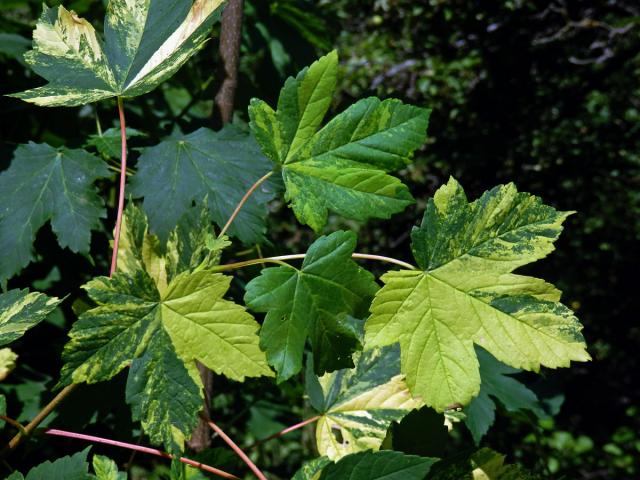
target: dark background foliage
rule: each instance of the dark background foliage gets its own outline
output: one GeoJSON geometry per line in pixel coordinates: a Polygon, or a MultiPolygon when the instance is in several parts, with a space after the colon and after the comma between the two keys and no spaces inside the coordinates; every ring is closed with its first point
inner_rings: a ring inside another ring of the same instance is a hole
{"type": "MultiPolygon", "coordinates": [[[[558,209],[575,211],[554,254],[529,270],[557,284],[582,321],[593,362],[524,378],[558,413],[552,420],[538,421],[523,415],[500,414],[485,443],[549,478],[636,478],[640,473],[640,411],[638,295],[640,216],[640,5],[633,0],[528,2],[515,0],[493,2],[389,0],[279,1],[246,1],[236,119],[245,122],[248,99],[257,95],[273,104],[283,80],[324,52],[337,47],[341,60],[340,93],[331,109],[336,113],[364,96],[394,97],[433,109],[428,141],[402,176],[409,184],[419,204],[389,221],[347,226],[358,230],[361,249],[408,259],[408,227],[419,220],[426,200],[451,174],[458,178],[472,198],[498,183],[514,181],[519,189],[539,195],[558,209]]],[[[15,345],[20,366],[1,387],[9,399],[10,415],[27,421],[49,397],[58,372],[65,332],[83,306],[79,286],[91,276],[105,273],[108,257],[108,232],[113,222],[113,208],[102,232],[95,233],[90,259],[59,249],[48,226],[39,233],[36,248],[40,260],[8,283],[10,287],[30,287],[61,296],[72,294],[62,311],[15,345]]],[[[149,95],[128,102],[128,124],[146,134],[132,139],[132,147],[151,145],[172,131],[174,123],[185,132],[211,125],[218,44],[215,39],[170,81],[149,95]]],[[[16,145],[30,141],[81,147],[99,123],[103,129],[116,125],[115,101],[81,108],[39,108],[5,97],[0,100],[1,129],[0,168],[7,168],[16,145]]],[[[260,383],[247,387],[216,378],[214,408],[231,431],[249,443],[307,416],[300,381],[290,381],[280,388],[260,383]]],[[[121,377],[106,385],[83,388],[50,421],[75,429],[138,440],[122,398],[121,377]]],[[[42,84],[21,59],[40,9],[39,1],[3,0],[0,21],[1,94],[42,84]]],[[[307,431],[260,447],[263,463],[285,479],[309,452],[311,443],[307,431]]],[[[303,250],[314,236],[297,225],[287,208],[274,201],[268,252],[288,253],[303,250]]],[[[49,439],[31,444],[14,463],[19,466],[78,450],[81,445],[49,439]]],[[[78,0],[68,6],[98,25],[104,13],[102,1],[78,0]]],[[[236,461],[222,449],[214,449],[212,462],[223,466],[236,461]]],[[[109,206],[113,207],[115,191],[109,181],[100,186],[109,206]]],[[[138,457],[136,463],[160,476],[162,470],[138,457]]],[[[451,448],[469,445],[469,437],[453,438],[451,448]]],[[[128,456],[109,450],[108,454],[125,463],[128,456]]],[[[328,231],[346,224],[333,218],[328,231]]],[[[236,297],[241,298],[242,276],[236,283],[236,297]]]]}

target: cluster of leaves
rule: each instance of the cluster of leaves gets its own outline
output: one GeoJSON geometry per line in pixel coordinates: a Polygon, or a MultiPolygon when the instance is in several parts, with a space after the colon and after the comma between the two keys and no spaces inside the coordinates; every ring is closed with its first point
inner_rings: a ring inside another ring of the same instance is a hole
{"type": "MultiPolygon", "coordinates": [[[[279,384],[302,372],[307,349],[305,392],[319,416],[315,443],[321,457],[304,466],[295,478],[440,478],[525,478],[517,467],[505,467],[501,456],[484,450],[448,460],[387,450],[379,452],[392,425],[420,407],[431,407],[443,426],[449,410],[465,406],[465,422],[478,442],[494,419],[495,397],[509,409],[528,409],[543,416],[534,394],[510,376],[520,369],[537,372],[541,366],[556,368],[589,359],[576,317],[560,300],[560,291],[543,280],[512,272],[549,254],[567,216],[509,184],[497,186],[470,203],[459,183],[452,178],[428,202],[422,223],[410,232],[416,268],[402,261],[404,269],[385,272],[381,289],[372,274],[354,262],[356,233],[340,230],[317,238],[307,251],[300,269],[272,258],[281,266],[265,268],[245,286],[245,305],[252,311],[266,314],[261,325],[243,306],[227,298],[232,278],[221,273],[235,267],[219,263],[231,243],[225,235],[213,235],[212,221],[243,243],[253,244],[265,241],[266,202],[280,192],[300,222],[319,232],[326,226],[330,212],[352,220],[386,219],[415,202],[407,186],[391,173],[409,164],[415,150],[423,144],[430,111],[391,99],[366,98],[323,124],[337,84],[338,56],[334,50],[285,82],[275,109],[257,98],[249,106],[250,134],[232,126],[217,133],[203,128],[189,134],[176,134],[141,152],[131,184],[134,198],[144,197],[140,208],[130,199],[121,228],[117,271],[109,277],[96,277],[83,286],[91,304],[73,325],[63,355],[60,385],[106,382],[127,368],[126,401],[150,440],[179,455],[198,420],[204,397],[196,362],[233,381],[242,382],[249,377],[275,377],[279,384]],[[225,223],[246,191],[268,177],[227,230],[225,223]]],[[[145,94],[174,73],[202,45],[220,2],[182,2],[176,17],[166,15],[162,5],[111,0],[106,16],[104,48],[90,24],[63,8],[45,10],[34,32],[34,48],[24,57],[50,84],[15,95],[40,106],[74,106],[112,97],[130,97],[145,94]]],[[[33,259],[31,250],[36,231],[49,219],[62,247],[85,253],[104,209],[92,183],[109,175],[105,161],[85,151],[32,143],[17,148],[11,166],[0,175],[1,192],[14,195],[0,217],[0,239],[21,253],[0,263],[0,279],[6,281],[33,259]]],[[[13,291],[1,298],[8,305],[2,317],[9,341],[34,324],[23,321],[26,314],[39,321],[60,302],[41,295],[13,291]]],[[[118,478],[118,471],[94,456],[97,478],[118,478]]],[[[86,469],[86,451],[62,462],[86,469]]],[[[92,144],[108,153],[113,150],[94,140],[92,144]]],[[[398,435],[390,447],[400,451],[398,435]]]]}
{"type": "MultiPolygon", "coordinates": [[[[559,253],[535,268],[536,275],[553,276],[562,287],[567,303],[577,309],[590,337],[596,363],[564,373],[562,382],[551,379],[537,384],[550,395],[570,390],[555,427],[572,433],[573,437],[590,436],[595,446],[588,455],[561,455],[554,471],[572,478],[596,473],[615,478],[634,475],[597,455],[621,428],[639,431],[640,424],[623,413],[640,400],[640,390],[633,378],[640,365],[633,355],[640,335],[635,316],[638,307],[633,278],[640,265],[638,243],[640,142],[639,127],[640,90],[636,78],[640,71],[640,42],[637,6],[630,0],[617,0],[607,3],[572,4],[564,1],[521,2],[507,1],[489,7],[478,3],[433,2],[419,5],[412,1],[374,2],[343,0],[326,5],[326,18],[343,17],[337,42],[342,56],[342,100],[337,109],[364,95],[393,96],[433,108],[430,145],[418,154],[410,174],[412,192],[430,192],[451,173],[462,180],[468,192],[480,192],[497,182],[512,180],[524,191],[539,192],[547,202],[580,212],[569,219],[571,238],[564,238],[559,253]],[[606,422],[594,423],[604,403],[611,407],[606,422]],[[593,391],[594,383],[606,387],[593,391]]],[[[528,437],[532,425],[522,416],[518,428],[503,428],[492,435],[493,445],[545,468],[547,429],[541,429],[536,441],[513,441],[528,437]]],[[[405,218],[390,225],[373,225],[369,237],[391,245],[400,238],[405,218]]]]}

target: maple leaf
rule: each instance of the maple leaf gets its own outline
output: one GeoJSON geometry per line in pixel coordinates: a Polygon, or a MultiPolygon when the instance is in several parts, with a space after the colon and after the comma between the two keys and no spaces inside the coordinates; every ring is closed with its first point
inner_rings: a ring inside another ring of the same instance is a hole
{"type": "Polygon", "coordinates": [[[479,361],[479,369],[481,380],[480,392],[464,410],[465,415],[464,422],[471,432],[476,444],[478,444],[495,420],[496,405],[491,397],[497,399],[507,411],[529,410],[540,418],[544,418],[546,415],[540,404],[536,395],[522,383],[510,376],[521,372],[498,361],[482,348],[476,346],[475,350],[479,361]]]}
{"type": "MultiPolygon", "coordinates": [[[[135,197],[144,197],[143,207],[149,218],[152,231],[164,241],[186,210],[190,208],[193,202],[200,203],[206,198],[211,219],[221,226],[228,220],[237,205],[252,184],[271,169],[271,164],[261,153],[255,141],[247,134],[232,126],[227,126],[218,133],[204,127],[186,135],[174,135],[155,146],[144,149],[138,161],[138,169],[132,180],[131,191],[135,197]]],[[[245,243],[252,244],[263,242],[267,212],[266,204],[275,194],[274,185],[268,181],[251,195],[230,227],[229,232],[245,243]]]]}
{"type": "Polygon", "coordinates": [[[406,166],[414,150],[423,144],[430,111],[407,105],[393,99],[382,101],[372,97],[357,102],[319,129],[330,104],[336,85],[338,62],[337,52],[333,51],[303,70],[294,78],[289,78],[281,90],[276,111],[263,101],[254,98],[249,108],[250,126],[265,155],[274,161],[282,176],[286,190],[285,199],[290,202],[298,220],[318,231],[326,224],[329,210],[351,219],[364,221],[371,217],[387,218],[414,202],[405,184],[385,172],[406,166]]]}
{"type": "MultiPolygon", "coordinates": [[[[119,159],[121,154],[121,132],[119,128],[108,128],[104,132],[90,135],[84,146],[87,147],[92,146],[102,155],[109,158],[119,159]]],[[[144,133],[136,129],[130,127],[126,127],[126,138],[144,136],[144,133]]]]}
{"type": "Polygon", "coordinates": [[[48,145],[30,142],[26,145],[19,145],[15,151],[10,167],[0,174],[0,193],[3,203],[0,213],[0,249],[11,254],[0,257],[0,281],[10,278],[33,260],[32,247],[37,231],[49,220],[61,247],[69,247],[72,251],[87,253],[90,245],[91,230],[100,227],[99,219],[106,215],[102,200],[92,185],[96,179],[110,176],[105,162],[81,149],[54,148],[48,145]]]}
{"type": "Polygon", "coordinates": [[[48,296],[44,294],[36,292],[29,293],[26,289],[14,289],[0,294],[0,346],[6,345],[14,341],[23,336],[25,332],[45,319],[62,301],[57,298],[48,296]]]}
{"type": "Polygon", "coordinates": [[[364,452],[356,453],[346,456],[334,464],[330,464],[323,469],[319,480],[410,480],[423,480],[429,471],[432,465],[436,463],[438,459],[405,454],[394,451],[382,451],[378,452],[364,452]]]}
{"type": "Polygon", "coordinates": [[[466,404],[479,393],[480,383],[478,363],[473,345],[477,343],[505,364],[537,372],[541,366],[554,368],[568,366],[571,360],[586,361],[590,359],[581,332],[582,327],[572,311],[559,302],[561,292],[541,279],[510,273],[516,268],[544,257],[553,250],[553,243],[560,234],[562,221],[570,214],[545,205],[537,197],[518,192],[512,184],[496,187],[469,204],[462,188],[453,178],[448,184],[440,188],[428,203],[422,224],[412,232],[412,251],[421,270],[400,270],[386,273],[381,280],[386,284],[376,295],[365,328],[365,349],[399,341],[402,349],[402,369],[412,393],[422,397],[426,404],[441,412],[454,403],[466,404]]]}
{"type": "Polygon", "coordinates": [[[41,106],[77,106],[116,96],[133,97],[147,93],[174,74],[205,42],[212,24],[219,17],[219,8],[223,0],[128,0],[109,0],[104,23],[104,44],[90,24],[62,6],[49,8],[45,5],[33,35],[33,48],[23,56],[36,73],[49,81],[48,85],[10,95],[41,106]]]}
{"type": "Polygon", "coordinates": [[[339,231],[319,238],[310,246],[300,269],[289,266],[266,268],[246,286],[245,303],[251,309],[258,312],[267,312],[260,334],[262,347],[267,353],[268,362],[278,371],[278,381],[284,381],[301,370],[305,343],[308,337],[312,346],[317,373],[353,366],[351,355],[360,344],[357,334],[350,325],[348,316],[364,314],[378,287],[372,274],[357,265],[351,258],[356,245],[356,235],[352,232],[339,231]]]}
{"type": "Polygon", "coordinates": [[[170,452],[179,452],[192,429],[202,405],[202,386],[200,378],[195,372],[196,359],[215,372],[241,382],[247,377],[273,376],[259,347],[258,324],[243,307],[223,298],[232,278],[211,271],[211,257],[198,254],[196,242],[206,234],[182,236],[179,228],[171,235],[165,254],[160,253],[158,238],[148,233],[145,216],[131,205],[126,212],[123,233],[122,252],[118,253],[123,267],[110,278],[98,276],[83,287],[97,306],[83,313],[69,332],[70,339],[63,351],[64,364],[60,384],[87,382],[92,383],[108,380],[130,364],[127,398],[132,405],[134,419],[140,419],[143,426],[154,442],[162,442],[170,452]],[[192,260],[204,258],[199,264],[192,260]]]}
{"type": "Polygon", "coordinates": [[[397,344],[356,354],[355,368],[341,370],[318,377],[308,368],[306,378],[306,389],[311,404],[321,415],[316,427],[316,442],[319,453],[326,456],[334,461],[346,455],[366,450],[378,450],[382,443],[392,422],[400,420],[412,410],[421,406],[422,402],[418,399],[412,398],[400,372],[400,350],[397,344]]]}

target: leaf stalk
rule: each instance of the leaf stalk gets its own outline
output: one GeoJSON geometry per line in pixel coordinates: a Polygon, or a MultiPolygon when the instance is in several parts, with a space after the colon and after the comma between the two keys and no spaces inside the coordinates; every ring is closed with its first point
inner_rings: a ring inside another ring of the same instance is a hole
{"type": "MultiPolygon", "coordinates": [[[[231,263],[214,267],[214,271],[222,271],[233,270],[259,264],[268,263],[274,263],[291,267],[286,261],[304,259],[307,254],[291,254],[289,255],[285,255],[253,259],[235,263],[231,263]]],[[[390,257],[371,254],[353,253],[352,258],[357,259],[372,260],[395,264],[404,268],[411,270],[416,270],[416,267],[404,261],[390,257]]]]}
{"type": "Polygon", "coordinates": [[[124,206],[127,166],[127,151],[126,126],[123,102],[122,97],[118,97],[117,101],[121,134],[121,154],[120,177],[119,192],[116,222],[114,232],[114,242],[109,276],[111,277],[116,272],[120,233],[124,206]]]}
{"type": "Polygon", "coordinates": [[[263,473],[259,469],[246,454],[224,431],[210,419],[206,419],[207,424],[226,442],[229,446],[245,463],[251,470],[259,480],[267,480],[263,473]]]}
{"type": "Polygon", "coordinates": [[[247,191],[239,202],[228,220],[219,233],[218,238],[222,237],[227,231],[237,216],[243,206],[254,191],[271,176],[275,172],[271,171],[262,177],[255,182],[247,191]]]}
{"type": "Polygon", "coordinates": [[[248,447],[250,449],[254,448],[261,444],[273,439],[283,436],[286,434],[301,428],[305,426],[313,423],[320,419],[320,416],[315,416],[286,428],[278,432],[263,439],[258,440],[248,447]]]}
{"type": "Polygon", "coordinates": [[[156,449],[119,441],[88,435],[56,429],[45,429],[44,433],[50,435],[76,439],[115,446],[145,453],[165,458],[172,459],[176,458],[181,462],[194,467],[214,474],[227,479],[240,480],[240,478],[232,474],[216,468],[190,459],[185,457],[178,457],[163,451],[156,449]]]}

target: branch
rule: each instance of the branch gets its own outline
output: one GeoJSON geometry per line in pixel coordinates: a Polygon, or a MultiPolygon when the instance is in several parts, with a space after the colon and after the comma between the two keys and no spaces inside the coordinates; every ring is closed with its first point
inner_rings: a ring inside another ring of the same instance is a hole
{"type": "Polygon", "coordinates": [[[206,419],[207,424],[216,432],[247,465],[249,467],[259,480],[268,480],[264,475],[259,469],[236,443],[218,426],[214,422],[209,419],[206,419]]]}
{"type": "Polygon", "coordinates": [[[77,384],[71,384],[66,387],[57,394],[36,416],[32,421],[28,424],[17,434],[13,437],[4,449],[0,452],[0,456],[4,456],[4,455],[18,446],[32,431],[36,429],[43,420],[77,387],[77,384]]]}
{"type": "Polygon", "coordinates": [[[229,0],[222,14],[219,49],[221,60],[220,76],[222,80],[214,100],[216,108],[216,123],[224,125],[230,122],[232,118],[235,93],[238,81],[238,68],[243,16],[243,0],[229,0]]]}
{"type": "Polygon", "coordinates": [[[115,446],[145,453],[165,458],[172,459],[176,458],[183,463],[214,474],[226,479],[241,480],[237,476],[216,468],[190,459],[185,457],[178,457],[163,451],[156,449],[119,441],[94,436],[54,429],[45,429],[44,433],[50,435],[83,440],[115,446]]]}

